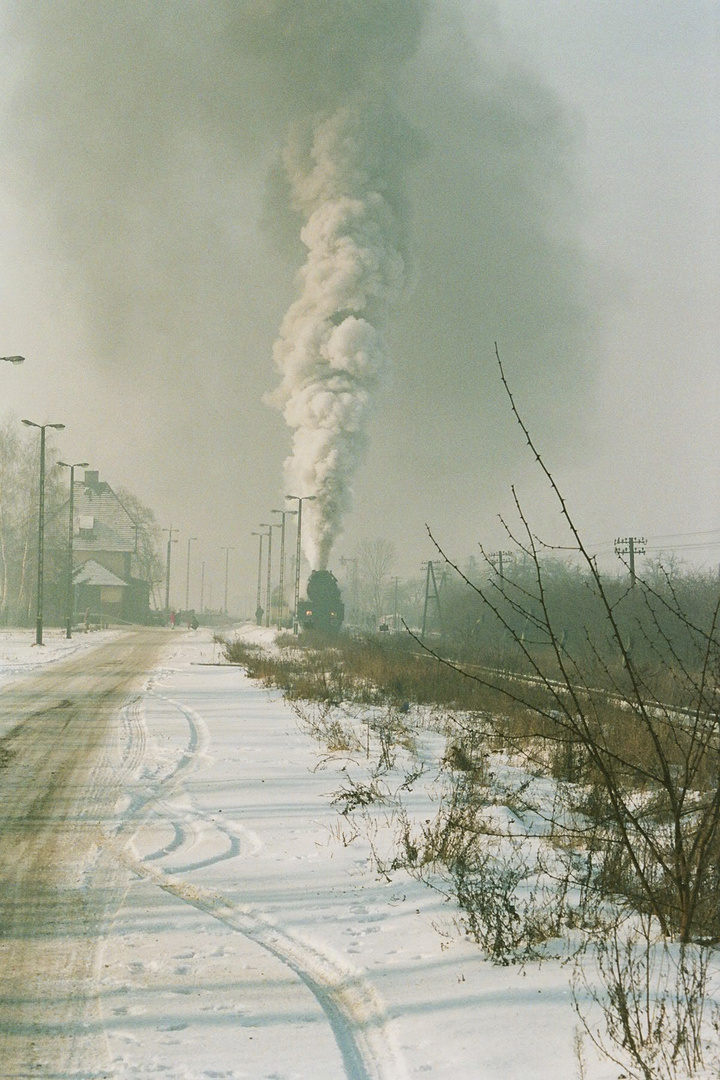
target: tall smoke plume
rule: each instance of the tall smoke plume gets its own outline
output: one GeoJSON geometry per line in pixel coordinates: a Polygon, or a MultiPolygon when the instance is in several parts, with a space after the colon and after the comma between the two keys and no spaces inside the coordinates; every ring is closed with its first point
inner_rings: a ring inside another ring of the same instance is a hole
{"type": "Polygon", "coordinates": [[[308,252],[300,274],[301,294],[287,312],[273,355],[284,377],[275,398],[294,432],[292,456],[286,461],[287,490],[316,498],[309,510],[306,549],[311,565],[324,569],[350,503],[350,483],[365,447],[368,413],[387,364],[387,348],[382,334],[386,312],[404,286],[405,272],[398,208],[392,204],[386,163],[393,154],[393,133],[397,126],[389,110],[361,100],[317,119],[308,132],[297,131],[283,156],[294,200],[305,219],[300,236],[308,252]]]}
{"type": "Polygon", "coordinates": [[[350,506],[352,478],[364,453],[371,407],[388,365],[388,350],[383,331],[388,312],[406,284],[404,175],[413,141],[409,126],[401,120],[395,101],[400,66],[411,56],[420,41],[425,5],[417,0],[363,0],[329,6],[308,0],[287,26],[288,4],[271,4],[256,24],[276,56],[280,16],[286,50],[318,72],[316,86],[308,86],[309,115],[293,120],[282,160],[290,203],[302,222],[300,237],[307,255],[298,277],[300,294],[285,316],[273,353],[282,376],[281,386],[267,399],[279,407],[293,432],[292,453],[285,463],[287,490],[313,498],[306,508],[305,548],[311,565],[324,569],[350,506]],[[336,81],[342,55],[350,68],[336,81]],[[320,42],[322,55],[312,56],[320,42]]]}

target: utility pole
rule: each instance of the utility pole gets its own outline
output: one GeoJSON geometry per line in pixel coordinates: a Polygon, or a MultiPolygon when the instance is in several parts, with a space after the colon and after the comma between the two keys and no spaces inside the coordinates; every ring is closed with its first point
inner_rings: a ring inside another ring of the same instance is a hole
{"type": "Polygon", "coordinates": [[[647,542],[646,538],[639,538],[631,536],[624,538],[616,538],[615,542],[615,553],[621,557],[627,555],[630,577],[630,584],[633,588],[636,584],[635,561],[635,554],[645,554],[647,542]]]}
{"type": "Polygon", "coordinates": [[[514,552],[499,550],[499,551],[488,554],[488,558],[493,566],[495,565],[494,560],[497,560],[497,568],[500,581],[502,584],[504,581],[504,559],[514,559],[514,552]]]}
{"type": "Polygon", "coordinates": [[[266,589],[266,602],[265,623],[266,627],[270,627],[272,620],[272,528],[280,527],[278,523],[260,523],[260,527],[267,528],[268,548],[267,582],[266,589]]]}
{"type": "Polygon", "coordinates": [[[229,563],[229,552],[235,550],[235,547],[221,547],[221,550],[225,552],[225,572],[224,595],[224,604],[223,611],[224,615],[228,616],[228,585],[229,563]]]}
{"type": "Polygon", "coordinates": [[[186,578],[185,605],[185,612],[189,611],[189,597],[190,575],[190,550],[192,541],[197,541],[198,537],[189,537],[187,544],[187,555],[186,578]]]}
{"type": "Polygon", "coordinates": [[[278,630],[282,629],[284,618],[285,597],[284,588],[285,564],[285,518],[288,516],[296,516],[299,511],[291,510],[284,510],[272,509],[271,513],[276,514],[280,514],[282,518],[281,533],[281,545],[280,558],[279,581],[278,630]]]}
{"type": "Polygon", "coordinates": [[[397,632],[399,628],[398,613],[398,591],[399,577],[395,576],[394,579],[394,604],[393,625],[393,629],[397,632]]]}
{"type": "Polygon", "coordinates": [[[162,530],[168,533],[166,560],[166,583],[165,606],[166,616],[169,616],[170,608],[170,585],[171,563],[171,547],[172,543],[177,543],[177,539],[173,537],[173,533],[177,533],[179,530],[171,526],[162,530]]]}
{"type": "Polygon", "coordinates": [[[262,615],[262,566],[264,533],[254,531],[250,534],[259,538],[258,570],[257,583],[257,590],[255,617],[257,625],[261,625],[262,615]]]}
{"type": "Polygon", "coordinates": [[[201,570],[201,580],[200,603],[200,614],[202,615],[204,608],[204,596],[205,574],[205,560],[203,560],[201,570]]]}
{"type": "Polygon", "coordinates": [[[70,469],[69,521],[68,549],[67,589],[66,610],[66,636],[69,640],[72,636],[72,626],[74,611],[73,570],[74,511],[74,469],[87,467],[88,462],[70,463],[58,460],[57,464],[70,469]]]}
{"type": "Polygon", "coordinates": [[[272,533],[274,525],[268,522],[268,557],[266,594],[267,598],[266,626],[270,627],[272,623],[272,533]]]}
{"type": "MultiPolygon", "coordinates": [[[[63,430],[66,425],[58,423],[41,425],[23,418],[22,422],[25,426],[38,428],[40,432],[40,466],[39,489],[38,542],[37,597],[36,626],[36,645],[43,645],[43,601],[44,579],[44,535],[45,513],[45,464],[46,428],[50,427],[57,430],[63,430]]],[[[10,358],[10,363],[19,361],[10,358]]]]}
{"type": "Polygon", "coordinates": [[[434,565],[432,561],[428,561],[426,568],[426,581],[424,605],[421,638],[424,639],[426,634],[428,610],[430,602],[434,601],[436,608],[437,615],[440,632],[442,633],[442,617],[438,587],[435,575],[434,565]]]}
{"type": "Polygon", "coordinates": [[[285,495],[286,499],[290,500],[294,500],[298,502],[298,514],[297,533],[296,552],[295,585],[293,627],[293,633],[296,637],[299,633],[299,610],[300,588],[301,548],[302,506],[304,501],[313,501],[317,498],[314,495],[301,497],[290,495],[285,495]]]}

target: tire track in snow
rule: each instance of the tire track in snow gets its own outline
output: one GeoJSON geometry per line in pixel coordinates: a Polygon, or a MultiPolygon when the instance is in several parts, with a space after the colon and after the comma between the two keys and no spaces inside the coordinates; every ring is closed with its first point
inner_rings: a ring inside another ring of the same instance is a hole
{"type": "Polygon", "coordinates": [[[146,752],[146,728],[141,715],[141,703],[142,699],[139,694],[125,706],[121,713],[122,730],[125,738],[125,742],[122,751],[121,767],[127,773],[134,773],[139,769],[146,752]]]}
{"type": "Polygon", "coordinates": [[[186,843],[186,835],[185,831],[181,825],[173,820],[172,825],[174,832],[174,837],[170,842],[154,851],[143,856],[143,861],[147,862],[160,859],[184,847],[186,843]]]}
{"type": "MultiPolygon", "coordinates": [[[[159,804],[180,787],[180,783],[186,773],[197,768],[197,759],[205,754],[209,743],[209,734],[202,718],[191,709],[166,696],[154,692],[152,680],[142,694],[128,703],[121,713],[125,740],[121,752],[120,768],[125,774],[129,802],[120,831],[124,832],[132,826],[136,831],[149,815],[153,806],[159,804]],[[189,727],[190,737],[179,759],[165,775],[143,778],[138,775],[146,753],[147,741],[147,727],[144,717],[144,700],[150,696],[170,705],[181,714],[189,727]]],[[[173,842],[172,849],[178,847],[179,843],[173,842]]]]}
{"type": "MultiPolygon", "coordinates": [[[[247,835],[252,850],[261,846],[252,833],[243,826],[210,821],[200,813],[184,814],[184,820],[171,819],[174,836],[170,842],[143,856],[143,861],[159,860],[171,855],[185,858],[185,863],[165,869],[174,873],[188,873],[240,856],[242,848],[241,836],[247,835]],[[222,852],[193,861],[188,857],[193,848],[199,844],[204,826],[206,831],[215,831],[225,838],[227,845],[222,852]]],[[[206,753],[209,743],[209,734],[204,721],[195,711],[170,697],[156,692],[151,682],[145,694],[169,704],[183,716],[189,727],[190,738],[179,760],[165,776],[154,780],[152,790],[136,790],[132,795],[130,816],[136,829],[141,825],[140,816],[144,811],[146,820],[153,806],[162,807],[165,798],[177,790],[184,775],[196,768],[198,759],[206,753]]],[[[139,697],[124,710],[123,718],[126,731],[126,742],[123,753],[123,766],[128,773],[139,771],[146,748],[146,729],[142,718],[139,697]]],[[[174,813],[168,806],[169,816],[174,813]]]]}
{"type": "Polygon", "coordinates": [[[358,971],[314,945],[288,934],[263,915],[233,903],[217,891],[190,883],[138,860],[126,850],[117,850],[116,855],[130,870],[176,898],[211,916],[259,945],[293,971],[310,990],[325,1014],[341,1054],[347,1080],[409,1080],[405,1063],[387,1028],[387,1018],[379,995],[358,971]]]}
{"type": "MultiPolygon", "coordinates": [[[[173,706],[185,717],[190,729],[190,740],[175,768],[157,781],[154,792],[139,802],[137,794],[131,801],[130,818],[106,844],[129,870],[180,900],[211,916],[260,946],[286,966],[307,986],[327,1018],[343,1061],[346,1080],[407,1080],[408,1074],[403,1058],[387,1028],[387,1018],[379,995],[357,970],[313,944],[300,940],[284,931],[263,915],[233,903],[217,891],[184,880],[176,876],[230,857],[227,852],[172,872],[147,864],[170,853],[179,854],[184,842],[183,827],[174,821],[175,837],[165,848],[142,859],[133,856],[122,836],[132,827],[136,832],[144,812],[178,787],[184,774],[194,769],[209,745],[209,734],[204,721],[195,711],[171,698],[156,693],[151,684],[145,692],[173,706]]],[[[137,772],[145,747],[145,728],[139,706],[128,709],[130,739],[142,743],[142,750],[127,746],[125,762],[137,772]]],[[[239,838],[229,836],[233,856],[240,853],[239,838]]]]}

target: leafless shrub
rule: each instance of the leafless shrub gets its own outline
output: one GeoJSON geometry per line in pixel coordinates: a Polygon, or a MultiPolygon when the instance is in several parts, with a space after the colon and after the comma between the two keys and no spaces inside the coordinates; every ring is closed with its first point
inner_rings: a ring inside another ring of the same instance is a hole
{"type": "MultiPolygon", "coordinates": [[[[445,783],[436,814],[422,821],[410,815],[396,796],[386,801],[393,806],[394,838],[389,855],[379,858],[375,850],[376,869],[388,878],[401,870],[436,889],[459,906],[458,921],[466,935],[472,938],[495,963],[507,964],[531,957],[540,957],[546,944],[592,917],[597,923],[597,903],[577,881],[588,882],[588,867],[578,865],[577,859],[559,857],[540,839],[529,844],[524,832],[513,836],[491,816],[496,802],[506,803],[505,795],[484,761],[460,768],[451,761],[444,768],[445,783]]],[[[463,766],[471,764],[463,751],[463,766]]]]}
{"type": "Polygon", "coordinates": [[[340,812],[345,818],[360,808],[365,808],[374,804],[388,802],[389,794],[387,787],[376,777],[360,781],[346,775],[344,783],[331,797],[331,804],[337,807],[340,812]]]}
{"type": "Polygon", "coordinates": [[[573,1035],[573,1048],[577,1071],[577,1076],[578,1080],[586,1080],[587,1074],[587,1061],[585,1051],[585,1043],[584,1034],[580,1027],[576,1026],[573,1035]]]}
{"type": "Polygon", "coordinates": [[[332,703],[324,702],[291,700],[290,703],[303,728],[314,740],[322,745],[330,756],[342,753],[358,755],[362,753],[363,747],[352,718],[342,713],[332,703]]]}
{"type": "Polygon", "coordinates": [[[507,526],[508,536],[522,556],[524,572],[516,581],[495,576],[487,585],[474,582],[438,548],[439,552],[503,628],[521,662],[510,672],[457,664],[423,642],[424,649],[444,665],[505,699],[511,708],[501,711],[495,724],[498,737],[525,760],[530,771],[548,762],[547,746],[555,746],[551,767],[564,779],[569,811],[576,811],[575,843],[595,851],[601,886],[625,895],[632,904],[655,917],[663,933],[686,943],[697,937],[720,938],[720,912],[711,899],[720,879],[720,639],[720,595],[701,622],[687,612],[681,595],[671,578],[641,581],[619,593],[602,577],[571,516],[565,500],[518,412],[498,356],[501,378],[517,422],[560,507],[574,552],[584,561],[593,604],[605,615],[602,635],[587,630],[583,650],[572,651],[550,603],[541,545],[533,531],[516,496],[519,535],[507,526]],[[591,819],[585,826],[579,819],[578,809],[591,819]]]}
{"type": "Polygon", "coordinates": [[[705,946],[689,944],[672,945],[652,928],[657,926],[656,919],[642,918],[631,927],[616,925],[592,946],[592,965],[586,952],[576,964],[573,982],[573,1001],[584,1031],[603,1056],[618,1065],[630,1080],[684,1080],[705,1075],[706,1041],[709,1033],[708,982],[709,949],[705,946]],[[591,1019],[592,1004],[603,1020],[591,1019]]]}

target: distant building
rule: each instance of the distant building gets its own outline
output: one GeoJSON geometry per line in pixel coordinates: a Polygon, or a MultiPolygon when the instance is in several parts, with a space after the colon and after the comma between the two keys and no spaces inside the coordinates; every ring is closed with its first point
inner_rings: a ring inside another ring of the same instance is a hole
{"type": "Polygon", "coordinates": [[[87,610],[94,621],[102,619],[132,623],[147,623],[150,618],[150,584],[132,576],[132,560],[137,550],[138,525],[109,484],[100,480],[98,471],[86,471],[83,479],[74,482],[73,553],[75,596],[75,610],[82,617],[87,610]]]}

